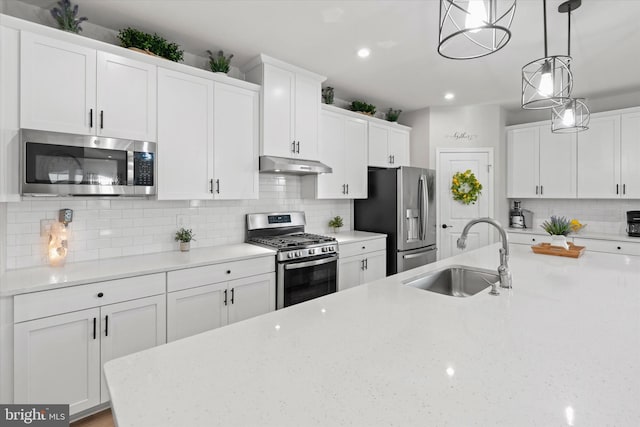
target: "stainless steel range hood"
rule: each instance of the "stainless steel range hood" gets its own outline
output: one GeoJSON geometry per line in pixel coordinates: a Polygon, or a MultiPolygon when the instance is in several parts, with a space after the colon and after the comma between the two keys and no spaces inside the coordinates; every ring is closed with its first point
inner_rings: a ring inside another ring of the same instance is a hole
{"type": "Polygon", "coordinates": [[[300,175],[313,175],[327,173],[332,173],[332,168],[318,161],[270,156],[260,156],[259,160],[261,173],[276,173],[300,175]]]}

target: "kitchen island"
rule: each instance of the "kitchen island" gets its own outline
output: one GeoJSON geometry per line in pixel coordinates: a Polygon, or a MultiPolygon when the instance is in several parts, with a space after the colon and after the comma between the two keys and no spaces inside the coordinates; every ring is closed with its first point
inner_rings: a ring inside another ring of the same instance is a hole
{"type": "Polygon", "coordinates": [[[512,290],[500,289],[501,296],[490,296],[487,290],[469,298],[456,298],[405,286],[402,282],[419,274],[455,263],[493,269],[497,268],[499,245],[495,244],[384,279],[108,362],[105,371],[118,427],[149,426],[404,426],[640,426],[640,257],[588,252],[578,259],[533,254],[528,246],[511,246],[512,290]]]}

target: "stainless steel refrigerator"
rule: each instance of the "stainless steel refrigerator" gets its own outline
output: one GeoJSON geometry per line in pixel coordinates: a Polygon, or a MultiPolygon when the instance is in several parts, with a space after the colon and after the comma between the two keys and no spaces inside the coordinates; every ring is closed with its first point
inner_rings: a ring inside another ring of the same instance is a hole
{"type": "Polygon", "coordinates": [[[387,233],[387,276],[436,261],[436,237],[435,170],[410,167],[401,167],[396,169],[370,168],[368,172],[368,199],[354,200],[354,226],[356,230],[387,233]]]}

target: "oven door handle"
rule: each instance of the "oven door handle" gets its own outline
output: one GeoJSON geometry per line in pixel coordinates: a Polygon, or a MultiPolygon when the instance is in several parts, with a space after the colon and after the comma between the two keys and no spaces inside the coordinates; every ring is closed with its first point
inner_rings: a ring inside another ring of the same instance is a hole
{"type": "Polygon", "coordinates": [[[332,262],[337,261],[338,257],[336,256],[332,256],[330,257],[306,262],[298,263],[293,263],[284,265],[284,270],[290,270],[297,269],[326,264],[332,262]]]}

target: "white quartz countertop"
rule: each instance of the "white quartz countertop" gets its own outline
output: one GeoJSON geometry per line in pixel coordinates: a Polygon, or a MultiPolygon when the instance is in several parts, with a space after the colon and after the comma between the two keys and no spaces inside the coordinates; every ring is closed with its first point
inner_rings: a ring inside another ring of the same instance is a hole
{"type": "Polygon", "coordinates": [[[369,240],[373,240],[381,238],[386,238],[386,234],[377,233],[352,230],[354,231],[347,231],[336,233],[329,233],[325,235],[336,238],[339,244],[344,244],[360,242],[369,240]]]}
{"type": "Polygon", "coordinates": [[[463,264],[494,269],[498,263],[498,245],[492,245],[394,276],[111,361],[104,368],[118,426],[345,426],[640,426],[640,257],[588,252],[578,259],[533,254],[527,246],[511,246],[512,291],[500,289],[501,296],[490,296],[488,290],[467,298],[455,298],[405,286],[401,281],[447,264],[463,264]]]}
{"type": "Polygon", "coordinates": [[[60,267],[51,267],[47,266],[13,270],[8,271],[0,277],[0,296],[7,296],[71,286],[138,275],[155,273],[187,268],[264,256],[274,256],[276,251],[255,245],[242,243],[231,245],[193,249],[187,253],[178,251],[136,256],[113,258],[105,260],[70,263],[60,267]]]}
{"type": "MultiPolygon", "coordinates": [[[[589,232],[587,228],[583,231],[579,231],[578,233],[570,233],[566,238],[579,238],[603,240],[616,241],[623,241],[640,243],[640,237],[632,237],[627,234],[619,234],[601,233],[589,232]]],[[[540,228],[529,228],[525,229],[509,228],[505,230],[509,233],[523,234],[548,235],[545,231],[540,228]]]]}

